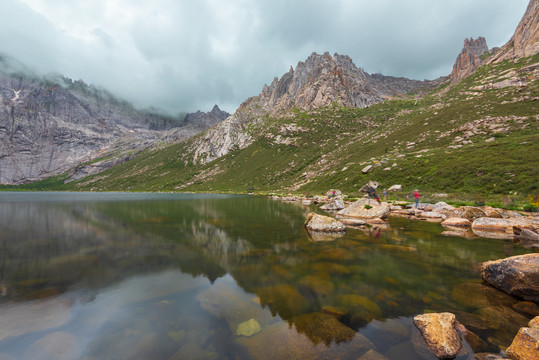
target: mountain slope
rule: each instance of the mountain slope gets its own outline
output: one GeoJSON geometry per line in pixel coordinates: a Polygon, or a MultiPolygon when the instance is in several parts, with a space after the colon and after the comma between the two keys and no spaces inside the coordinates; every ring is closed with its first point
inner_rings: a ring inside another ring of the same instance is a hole
{"type": "Polygon", "coordinates": [[[417,186],[424,192],[491,194],[507,195],[511,192],[530,195],[537,191],[539,161],[536,155],[539,151],[538,79],[539,55],[517,61],[486,65],[453,87],[446,86],[419,99],[412,97],[391,100],[361,109],[333,105],[309,111],[294,110],[279,117],[264,116],[256,123],[245,124],[243,131],[251,136],[251,142],[243,148],[237,148],[213,161],[202,164],[192,164],[192,147],[207,136],[208,131],[184,143],[174,145],[157,152],[149,151],[96,177],[88,177],[65,188],[77,190],[226,191],[241,192],[252,186],[258,190],[286,192],[291,191],[316,193],[335,187],[352,194],[369,179],[376,179],[384,188],[400,182],[407,190],[417,186]],[[511,74],[528,80],[522,83],[507,81],[511,74]],[[361,172],[368,164],[374,167],[367,175],[361,172]]]}
{"type": "MultiPolygon", "coordinates": [[[[148,150],[136,157],[97,176],[90,176],[67,185],[62,184],[63,178],[51,179],[52,188],[73,190],[174,191],[243,191],[252,187],[265,191],[325,192],[329,188],[338,188],[352,194],[369,179],[377,180],[384,188],[399,182],[406,190],[417,186],[422,192],[462,194],[498,197],[536,195],[539,184],[539,110],[539,56],[536,51],[532,56],[502,59],[499,54],[512,53],[506,45],[493,55],[484,53],[480,63],[473,62],[469,75],[449,83],[441,79],[435,82],[418,82],[367,74],[356,68],[346,56],[314,55],[265,88],[260,95],[246,100],[235,113],[222,122],[183,143],[172,145],[157,151],[148,150]],[[415,95],[402,95],[408,91],[415,91],[415,95]]],[[[537,39],[537,27],[532,26],[537,0],[532,0],[527,12],[515,33],[521,39],[537,39]]],[[[523,45],[526,49],[534,49],[532,40],[523,45]]]]}

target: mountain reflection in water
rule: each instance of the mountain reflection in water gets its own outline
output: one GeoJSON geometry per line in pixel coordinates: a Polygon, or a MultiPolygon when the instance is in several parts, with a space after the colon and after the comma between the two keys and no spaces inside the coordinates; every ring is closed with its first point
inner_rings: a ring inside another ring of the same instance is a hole
{"type": "Polygon", "coordinates": [[[474,352],[498,352],[509,345],[519,327],[526,324],[530,316],[514,310],[522,308],[520,301],[482,284],[478,268],[482,261],[531,252],[504,240],[475,238],[443,237],[440,224],[391,219],[389,226],[379,229],[349,229],[343,237],[328,242],[313,242],[303,228],[306,212],[314,210],[301,205],[248,196],[162,194],[0,193],[0,325],[0,359],[278,359],[301,358],[324,359],[357,359],[363,356],[383,356],[388,359],[418,359],[417,334],[410,318],[426,311],[451,312],[473,333],[458,358],[464,359],[474,352]]]}

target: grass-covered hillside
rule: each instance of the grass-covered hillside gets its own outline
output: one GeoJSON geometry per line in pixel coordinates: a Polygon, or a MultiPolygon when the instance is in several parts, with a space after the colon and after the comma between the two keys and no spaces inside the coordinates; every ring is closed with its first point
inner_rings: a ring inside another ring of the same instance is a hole
{"type": "Polygon", "coordinates": [[[415,96],[390,100],[364,109],[329,107],[310,112],[294,110],[280,118],[267,118],[251,129],[257,140],[247,148],[238,150],[205,165],[193,165],[189,156],[190,141],[153,151],[147,151],[132,160],[99,174],[66,184],[61,176],[44,182],[31,184],[26,188],[92,191],[217,191],[244,192],[251,187],[260,192],[305,193],[318,194],[334,187],[353,195],[368,180],[377,180],[383,188],[402,183],[404,192],[417,188],[425,194],[444,193],[472,201],[512,198],[523,201],[538,194],[539,178],[539,55],[517,61],[486,65],[458,84],[445,86],[423,97],[415,96]],[[373,165],[372,171],[364,175],[361,170],[368,165],[373,165]]]}

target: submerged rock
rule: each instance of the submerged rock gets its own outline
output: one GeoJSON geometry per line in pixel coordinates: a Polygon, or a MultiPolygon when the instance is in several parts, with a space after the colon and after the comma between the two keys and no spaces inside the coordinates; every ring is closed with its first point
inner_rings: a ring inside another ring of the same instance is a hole
{"type": "Polygon", "coordinates": [[[493,286],[511,295],[519,297],[530,301],[539,302],[539,253],[534,253],[525,255],[515,256],[494,261],[488,261],[482,264],[481,273],[483,280],[493,286]]]}
{"type": "Polygon", "coordinates": [[[224,283],[217,283],[208,289],[198,294],[196,298],[202,308],[217,317],[225,320],[228,324],[231,331],[235,332],[240,325],[248,320],[253,319],[262,324],[269,324],[272,320],[272,316],[270,312],[261,308],[260,306],[251,301],[251,297],[237,289],[224,283]]]}
{"type": "Polygon", "coordinates": [[[259,322],[254,319],[251,319],[238,325],[236,332],[236,335],[249,337],[261,331],[261,327],[259,323],[259,322]]]}
{"type": "Polygon", "coordinates": [[[356,335],[356,331],[348,327],[331,315],[323,313],[312,313],[294,317],[291,320],[299,333],[303,333],[308,336],[314,344],[324,343],[328,346],[333,342],[337,343],[348,342],[352,340],[356,335]]]}
{"type": "Polygon", "coordinates": [[[445,359],[454,358],[459,352],[462,347],[461,338],[456,328],[456,324],[455,315],[451,313],[429,313],[415,316],[413,322],[420,331],[423,339],[429,350],[436,356],[441,359],[445,359]]]}

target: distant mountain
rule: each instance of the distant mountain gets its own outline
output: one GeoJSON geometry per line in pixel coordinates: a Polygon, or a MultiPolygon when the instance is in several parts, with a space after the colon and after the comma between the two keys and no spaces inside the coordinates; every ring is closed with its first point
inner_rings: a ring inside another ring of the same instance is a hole
{"type": "Polygon", "coordinates": [[[280,116],[291,109],[310,110],[334,104],[340,106],[363,108],[406,93],[422,91],[433,88],[442,83],[444,79],[432,81],[420,81],[377,74],[371,75],[354,65],[350,57],[337,54],[332,56],[327,53],[321,55],[314,53],[304,62],[299,62],[295,69],[291,69],[279,79],[275,78],[269,86],[265,85],[258,96],[247,99],[234,114],[221,123],[205,132],[193,145],[193,161],[205,163],[213,160],[228,153],[233,149],[247,147],[254,139],[252,129],[248,131],[249,124],[255,124],[267,116],[280,116]]]}
{"type": "MultiPolygon", "coordinates": [[[[180,118],[161,114],[155,111],[136,110],[131,104],[114,96],[106,90],[85,83],[81,80],[73,81],[60,75],[37,76],[14,59],[0,55],[0,184],[19,184],[39,180],[65,172],[75,167],[75,179],[86,175],[95,173],[131,158],[133,154],[155,144],[157,140],[162,141],[167,131],[184,125],[180,118]],[[108,160],[91,166],[92,169],[77,167],[82,163],[106,156],[108,160]]],[[[187,127],[189,136],[196,134],[212,124],[203,121],[199,123],[195,120],[187,127]]]]}
{"type": "Polygon", "coordinates": [[[210,112],[203,112],[199,110],[194,113],[190,113],[186,114],[181,127],[176,128],[169,131],[164,135],[163,140],[167,142],[174,142],[183,141],[224,120],[231,115],[227,112],[223,111],[215,104],[210,112]]]}

